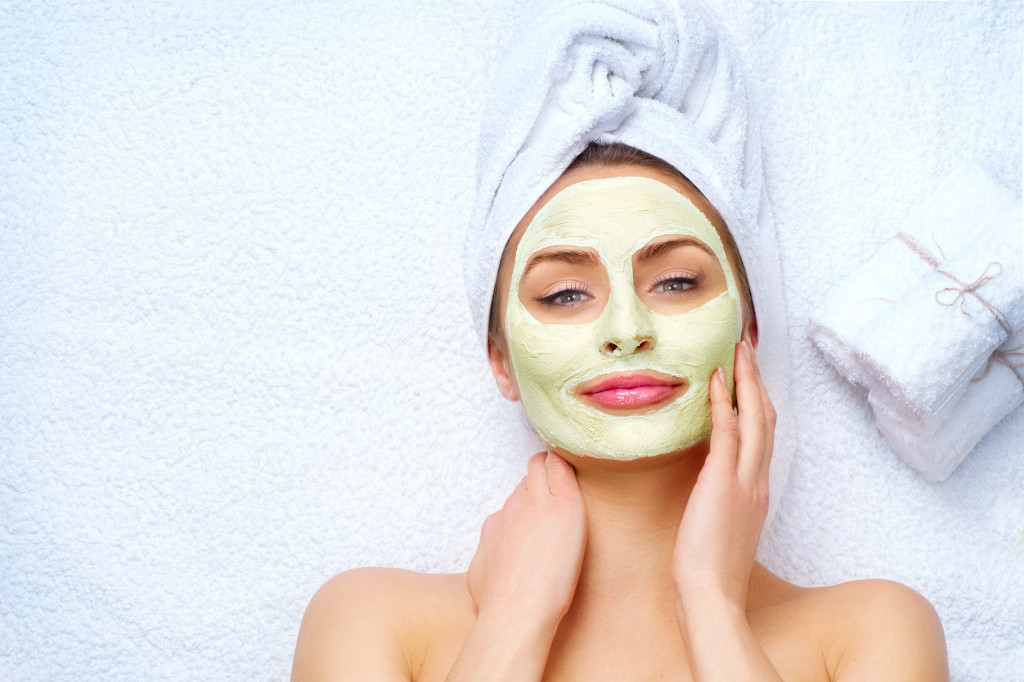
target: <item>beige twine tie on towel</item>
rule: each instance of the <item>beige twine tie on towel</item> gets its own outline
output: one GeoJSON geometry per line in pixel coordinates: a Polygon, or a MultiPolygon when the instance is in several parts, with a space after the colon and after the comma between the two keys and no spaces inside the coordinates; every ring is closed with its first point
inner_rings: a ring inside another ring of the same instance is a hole
{"type": "Polygon", "coordinates": [[[979,381],[985,378],[991,369],[993,363],[997,362],[1007,367],[1015,376],[1024,389],[1024,376],[1021,372],[1021,368],[1024,368],[1024,345],[1003,351],[995,350],[988,359],[984,371],[978,376],[970,380],[973,382],[979,381]]]}
{"type": "MultiPolygon", "coordinates": [[[[969,284],[962,281],[953,274],[940,268],[941,262],[923,245],[912,235],[900,231],[895,236],[934,270],[954,282],[957,286],[942,289],[935,293],[936,302],[944,306],[952,306],[959,303],[960,312],[973,320],[972,316],[964,307],[968,295],[972,296],[992,314],[993,318],[1005,332],[1008,340],[1014,333],[1008,320],[997,308],[978,294],[977,290],[1001,274],[1003,269],[1001,263],[990,262],[981,275],[973,282],[969,284]]],[[[1003,351],[996,350],[991,355],[982,374],[971,381],[980,381],[989,373],[993,362],[999,362],[1011,370],[1024,389],[1024,376],[1020,371],[1024,366],[1024,345],[1003,351]]]]}

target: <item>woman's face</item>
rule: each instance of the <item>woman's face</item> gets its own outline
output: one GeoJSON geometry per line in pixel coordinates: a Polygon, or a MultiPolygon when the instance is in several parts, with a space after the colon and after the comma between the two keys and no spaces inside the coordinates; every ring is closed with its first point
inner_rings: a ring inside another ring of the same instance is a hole
{"type": "Polygon", "coordinates": [[[538,202],[513,233],[514,262],[499,274],[508,357],[504,367],[534,429],[551,445],[579,455],[625,460],[682,451],[710,434],[708,382],[715,367],[725,367],[731,385],[733,346],[739,338],[739,294],[719,235],[708,216],[721,220],[698,192],[682,180],[648,168],[585,169],[562,177],[538,202]]]}

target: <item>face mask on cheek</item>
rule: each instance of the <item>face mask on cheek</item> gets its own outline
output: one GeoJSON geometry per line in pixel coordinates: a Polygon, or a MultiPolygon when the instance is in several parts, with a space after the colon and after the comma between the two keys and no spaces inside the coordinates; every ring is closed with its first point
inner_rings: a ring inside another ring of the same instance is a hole
{"type": "Polygon", "coordinates": [[[730,392],[733,385],[733,350],[740,333],[738,292],[720,239],[714,227],[694,204],[674,189],[652,178],[620,177],[579,182],[561,191],[539,211],[524,233],[517,250],[505,319],[512,367],[518,383],[527,418],[540,437],[548,443],[578,455],[627,460],[679,451],[709,437],[711,428],[708,382],[716,367],[725,367],[730,392]],[[547,324],[536,321],[519,300],[519,281],[532,254],[551,245],[594,248],[606,270],[611,293],[598,319],[583,324],[547,324]],[[637,296],[633,282],[632,255],[663,234],[693,236],[712,249],[724,270],[727,290],[689,312],[669,315],[652,312],[637,296]],[[574,391],[581,384],[605,374],[651,370],[687,380],[687,390],[656,411],[643,414],[610,414],[582,401],[574,391]],[[647,347],[637,347],[642,339],[648,339],[647,347]]]}

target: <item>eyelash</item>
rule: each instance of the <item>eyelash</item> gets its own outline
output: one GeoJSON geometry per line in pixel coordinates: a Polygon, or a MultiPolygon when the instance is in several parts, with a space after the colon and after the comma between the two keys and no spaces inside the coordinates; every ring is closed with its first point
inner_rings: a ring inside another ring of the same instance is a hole
{"type": "MultiPolygon", "coordinates": [[[[564,285],[558,290],[545,296],[535,297],[535,301],[545,306],[569,308],[582,304],[582,300],[561,303],[555,302],[559,297],[569,294],[580,294],[584,296],[590,296],[589,288],[581,282],[571,282],[564,285]]],[[[695,276],[678,273],[670,273],[657,281],[651,286],[652,291],[667,283],[679,282],[685,284],[687,288],[674,293],[684,293],[704,282],[706,275],[702,267],[695,276]]]]}
{"type": "Polygon", "coordinates": [[[544,305],[554,307],[569,308],[574,307],[584,302],[580,300],[570,302],[560,303],[556,302],[556,299],[567,294],[581,294],[585,296],[589,296],[589,289],[583,282],[570,282],[565,284],[558,290],[545,296],[537,297],[534,300],[544,305]]]}
{"type": "MultiPolygon", "coordinates": [[[[654,283],[651,288],[652,291],[665,284],[671,282],[679,282],[689,286],[685,289],[674,293],[684,293],[704,282],[706,274],[702,267],[695,276],[689,274],[675,273],[671,273],[663,277],[654,283]]],[[[665,290],[663,293],[673,293],[665,290]]]]}

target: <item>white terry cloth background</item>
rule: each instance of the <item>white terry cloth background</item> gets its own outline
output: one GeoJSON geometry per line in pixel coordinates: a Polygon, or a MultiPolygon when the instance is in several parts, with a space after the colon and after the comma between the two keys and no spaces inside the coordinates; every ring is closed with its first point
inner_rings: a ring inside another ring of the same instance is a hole
{"type": "MultiPolygon", "coordinates": [[[[486,73],[506,32],[527,9],[520,2],[421,4],[236,2],[182,7],[142,1],[105,8],[26,1],[0,9],[0,608],[0,679],[279,679],[286,677],[301,612],[315,588],[333,573],[359,565],[391,565],[430,571],[463,570],[475,547],[479,525],[522,475],[524,457],[503,424],[515,413],[493,390],[466,308],[457,258],[472,202],[475,137],[486,73]]],[[[932,599],[946,627],[954,681],[1021,679],[1024,661],[1024,411],[1018,409],[992,431],[946,482],[927,485],[894,455],[874,427],[865,397],[833,372],[802,333],[811,312],[894,231],[894,220],[925,199],[955,165],[976,159],[1008,187],[1021,187],[1022,8],[1017,1],[888,3],[730,1],[725,19],[746,57],[752,85],[760,97],[768,182],[779,230],[793,350],[793,398],[798,440],[786,496],[761,555],[781,576],[809,586],[871,576],[901,580],[932,599]]]]}

